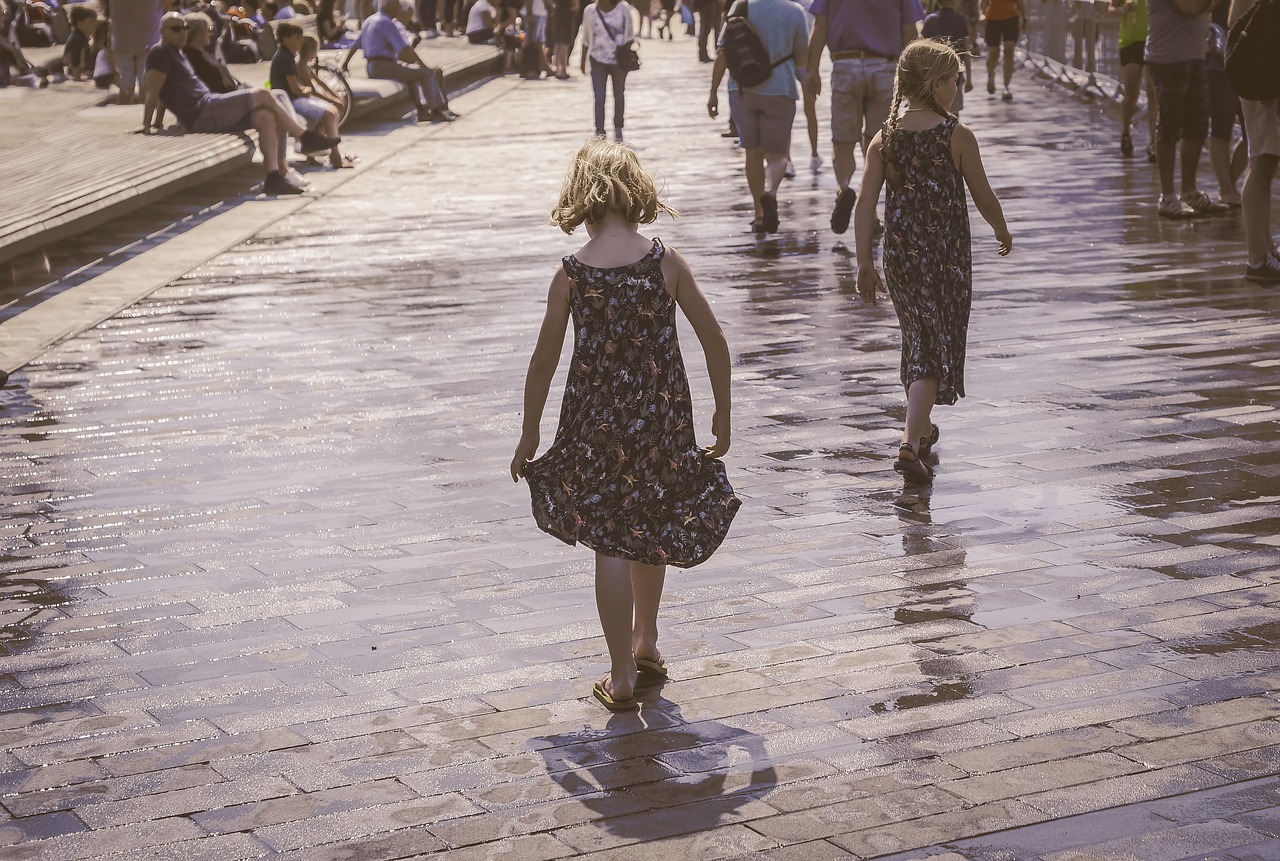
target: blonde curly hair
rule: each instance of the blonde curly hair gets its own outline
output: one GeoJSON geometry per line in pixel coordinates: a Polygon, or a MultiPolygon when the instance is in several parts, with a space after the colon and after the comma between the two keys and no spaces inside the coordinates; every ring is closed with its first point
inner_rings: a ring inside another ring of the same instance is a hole
{"type": "Polygon", "coordinates": [[[587,143],[578,151],[564,180],[559,198],[551,213],[550,223],[570,235],[582,223],[600,223],[610,210],[616,212],[632,223],[647,224],[654,222],[662,212],[674,217],[679,214],[660,200],[659,191],[653,178],[642,166],[634,150],[624,144],[595,139],[587,143]]]}

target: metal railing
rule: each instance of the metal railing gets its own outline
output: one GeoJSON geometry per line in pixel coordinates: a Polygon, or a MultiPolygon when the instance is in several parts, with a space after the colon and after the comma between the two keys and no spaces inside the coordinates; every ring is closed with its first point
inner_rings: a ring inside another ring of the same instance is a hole
{"type": "MultiPolygon", "coordinates": [[[[1077,97],[1096,99],[1108,102],[1122,100],[1123,93],[1119,78],[1119,32],[1122,15],[1112,7],[1110,0],[1026,0],[1027,15],[1023,62],[1037,74],[1072,90],[1077,97]]],[[[1144,97],[1139,95],[1139,111],[1145,108],[1144,97]]]]}

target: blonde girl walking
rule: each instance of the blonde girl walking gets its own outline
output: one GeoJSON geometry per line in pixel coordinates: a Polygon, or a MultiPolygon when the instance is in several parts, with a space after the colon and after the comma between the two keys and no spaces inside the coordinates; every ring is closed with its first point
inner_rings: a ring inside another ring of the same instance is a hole
{"type": "Polygon", "coordinates": [[[876,204],[887,181],[883,259],[885,279],[900,324],[902,345],[900,372],[907,399],[906,422],[894,468],[910,483],[929,483],[934,470],[926,461],[940,434],[930,415],[934,404],[953,405],[964,393],[964,366],[971,297],[971,240],[965,192],[966,185],[980,214],[994,230],[1000,256],[1009,254],[1013,243],[999,201],[989,185],[973,133],[945,108],[954,102],[962,64],[956,52],[942,42],[926,39],[912,42],[901,52],[896,71],[892,108],[884,129],[872,139],[854,216],[859,295],[872,305],[883,285],[874,265],[872,237],[876,204]]]}
{"type": "Polygon", "coordinates": [[[677,214],[660,201],[654,182],[627,146],[598,140],[586,144],[575,157],[550,220],[568,234],[585,222],[589,240],[577,253],[564,258],[551,283],[546,312],[525,382],[523,430],[510,467],[513,481],[523,476],[530,487],[534,518],[540,528],[570,545],[581,543],[594,551],[597,607],[610,658],[610,672],[593,685],[593,696],[611,712],[637,709],[635,691],[639,671],[664,678],[667,670],[657,647],[657,619],[667,565],[690,567],[708,559],[722,541],[739,506],[720,459],[730,447],[730,355],[719,325],[684,258],[657,238],[642,237],[638,227],[654,222],[660,213],[677,214]],[[711,428],[715,443],[705,450],[696,446],[689,388],[676,333],[676,307],[688,318],[705,354],[715,405],[711,428]],[[576,332],[557,432],[551,447],[536,461],[541,417],[571,316],[576,332]]]}

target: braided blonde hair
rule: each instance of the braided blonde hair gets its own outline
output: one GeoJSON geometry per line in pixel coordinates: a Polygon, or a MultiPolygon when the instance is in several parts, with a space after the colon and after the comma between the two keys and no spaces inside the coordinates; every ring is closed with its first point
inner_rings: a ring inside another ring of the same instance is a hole
{"type": "Polygon", "coordinates": [[[663,211],[675,218],[679,213],[660,200],[658,188],[652,176],[644,170],[634,150],[624,144],[597,139],[588,142],[577,153],[563,183],[559,199],[550,216],[550,223],[568,234],[585,222],[594,224],[602,221],[609,211],[615,211],[632,223],[647,224],[654,222],[663,211]]]}
{"type": "Polygon", "coordinates": [[[905,98],[913,107],[931,110],[944,118],[950,116],[950,112],[936,101],[936,86],[939,81],[958,75],[962,67],[959,55],[945,43],[932,39],[921,39],[909,43],[900,54],[895,75],[893,95],[891,109],[882,134],[882,146],[887,150],[899,123],[902,102],[905,98]]]}

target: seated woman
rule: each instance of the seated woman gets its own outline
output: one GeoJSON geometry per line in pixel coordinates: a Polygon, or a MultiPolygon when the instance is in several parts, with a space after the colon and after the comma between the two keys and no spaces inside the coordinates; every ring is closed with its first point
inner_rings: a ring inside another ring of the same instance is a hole
{"type": "Polygon", "coordinates": [[[354,40],[354,34],[346,28],[346,17],[335,9],[335,0],[319,0],[316,12],[316,27],[322,44],[327,48],[343,49],[349,47],[354,40]]]}
{"type": "Polygon", "coordinates": [[[184,16],[187,27],[187,40],[183,50],[198,78],[214,93],[226,93],[245,88],[244,84],[237,80],[218,54],[213,36],[214,25],[209,16],[202,12],[195,12],[184,16]]]}

